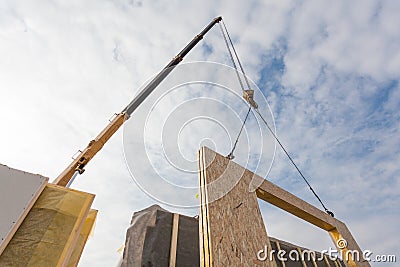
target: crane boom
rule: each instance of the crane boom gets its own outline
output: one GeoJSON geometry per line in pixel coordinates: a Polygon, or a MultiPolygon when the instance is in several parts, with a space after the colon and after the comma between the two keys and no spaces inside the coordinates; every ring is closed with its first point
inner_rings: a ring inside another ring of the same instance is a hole
{"type": "Polygon", "coordinates": [[[62,186],[69,186],[77,174],[81,174],[85,171],[85,167],[90,160],[99,152],[104,145],[129,117],[135,110],[151,93],[168,75],[183,59],[190,51],[204,36],[213,26],[221,21],[223,17],[218,17],[214,19],[179,52],[177,56],[172,59],[143,89],[122,111],[122,112],[116,115],[94,140],[90,141],[88,145],[54,181],[53,183],[62,186]]]}

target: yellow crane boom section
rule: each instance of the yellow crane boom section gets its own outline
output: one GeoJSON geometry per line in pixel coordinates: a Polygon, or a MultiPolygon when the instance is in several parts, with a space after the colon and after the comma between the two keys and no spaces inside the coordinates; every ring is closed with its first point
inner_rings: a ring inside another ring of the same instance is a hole
{"type": "Polygon", "coordinates": [[[82,174],[86,165],[101,149],[104,145],[129,117],[135,110],[168,75],[183,59],[190,50],[197,45],[198,42],[203,39],[203,37],[213,26],[221,21],[222,17],[215,18],[197,35],[180,51],[178,55],[171,60],[143,89],[129,104],[123,111],[115,116],[101,133],[94,139],[88,145],[70,165],[57,177],[53,183],[62,186],[67,187],[70,185],[77,174],[82,174]]]}
{"type": "Polygon", "coordinates": [[[127,114],[124,112],[117,114],[103,130],[94,140],[90,141],[88,145],[60,175],[55,179],[53,183],[65,187],[70,181],[76,171],[81,174],[85,171],[84,167],[97,153],[111,137],[120,127],[124,123],[127,118],[127,114]]]}

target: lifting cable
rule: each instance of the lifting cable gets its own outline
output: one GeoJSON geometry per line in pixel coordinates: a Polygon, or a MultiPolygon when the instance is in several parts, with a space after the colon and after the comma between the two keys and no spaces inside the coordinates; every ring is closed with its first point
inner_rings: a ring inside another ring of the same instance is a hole
{"type": "Polygon", "coordinates": [[[222,23],[224,27],[226,34],[228,38],[233,51],[234,51],[235,56],[237,60],[241,71],[243,75],[247,85],[248,89],[251,89],[249,82],[246,75],[245,74],[244,69],[239,59],[238,55],[234,46],[231,38],[228,31],[226,26],[223,20],[222,19],[222,23]]]}
{"type": "MultiPolygon", "coordinates": [[[[225,24],[222,19],[223,28],[220,22],[220,24],[219,24],[222,35],[224,39],[225,44],[230,56],[231,61],[236,73],[236,75],[240,84],[242,91],[244,92],[245,90],[238,68],[233,56],[231,49],[231,46],[234,52],[235,56],[240,68],[242,73],[245,78],[246,83],[248,88],[250,89],[249,83],[245,74],[244,75],[244,70],[241,64],[237,53],[233,45],[233,43],[228,32],[225,24]],[[228,44],[228,40],[229,38],[229,42],[228,44]]],[[[235,158],[233,154],[236,148],[239,139],[245,124],[248,118],[249,114],[251,110],[251,106],[249,104],[249,108],[236,139],[233,146],[231,151],[226,157],[231,160],[235,158]]]]}
{"type": "MultiPolygon", "coordinates": [[[[230,56],[230,58],[234,68],[239,82],[242,90],[243,91],[245,90],[244,87],[243,83],[240,77],[240,74],[235,61],[233,55],[231,51],[231,49],[228,43],[226,34],[223,28],[222,27],[221,23],[219,23],[220,28],[222,35],[224,39],[225,44],[230,56]]],[[[235,53],[235,54],[238,60],[238,58],[236,52],[235,53]]],[[[225,29],[226,31],[226,26],[225,29]]],[[[232,43],[231,44],[232,46],[232,43]]]]}
{"type": "Polygon", "coordinates": [[[234,158],[233,152],[236,148],[238,141],[243,129],[252,107],[259,116],[266,126],[272,135],[284,152],[299,174],[303,179],[313,194],[317,199],[324,209],[326,213],[333,217],[334,217],[334,213],[326,208],[326,207],[320,198],[314,190],[299,168],[278,138],[260,112],[256,103],[253,98],[254,91],[251,88],[248,80],[246,76],[242,65],[240,61],[237,53],[224,21],[222,20],[223,28],[220,23],[220,28],[228,51],[242,90],[245,98],[249,104],[249,109],[243,122],[233,147],[227,158],[231,160],[234,158]],[[240,74],[231,51],[231,46],[233,51],[241,71],[244,77],[248,90],[245,90],[243,83],[240,77],[240,74]],[[229,44],[227,43],[229,39],[229,44]]]}
{"type": "Polygon", "coordinates": [[[233,153],[236,148],[238,141],[244,127],[246,121],[248,117],[251,110],[251,106],[249,106],[249,108],[245,118],[243,122],[237,137],[231,151],[226,157],[231,160],[235,158],[234,157],[233,153]]]}
{"type": "Polygon", "coordinates": [[[296,169],[297,171],[306,183],[311,191],[317,199],[324,209],[326,213],[333,217],[334,217],[334,213],[326,208],[326,207],[320,198],[314,190],[297,165],[292,158],[285,148],[271,128],[258,109],[255,109],[256,112],[260,117],[268,129],[280,146],[293,165],[296,169]]]}

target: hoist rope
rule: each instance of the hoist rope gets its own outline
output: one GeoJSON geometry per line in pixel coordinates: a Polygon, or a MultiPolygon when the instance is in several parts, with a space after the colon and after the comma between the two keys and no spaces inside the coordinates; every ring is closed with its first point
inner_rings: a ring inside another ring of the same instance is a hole
{"type": "Polygon", "coordinates": [[[235,61],[229,45],[228,42],[225,31],[224,30],[222,27],[221,23],[219,23],[220,29],[225,42],[226,47],[229,53],[231,61],[233,65],[238,79],[242,90],[243,91],[245,90],[244,87],[242,80],[241,80],[239,72],[235,61]]]}
{"type": "Polygon", "coordinates": [[[256,113],[260,116],[261,119],[264,123],[268,129],[280,146],[293,165],[296,169],[297,171],[306,183],[311,191],[318,200],[320,204],[321,204],[325,211],[327,213],[331,216],[334,217],[334,213],[329,210],[328,210],[320,198],[314,190],[297,165],[292,158],[285,148],[276,135],[272,130],[268,123],[264,118],[258,109],[255,109],[256,113]]]}
{"type": "MultiPolygon", "coordinates": [[[[231,48],[231,46],[233,50],[237,61],[241,69],[244,76],[243,68],[241,64],[237,53],[233,45],[233,43],[230,37],[225,24],[223,22],[224,28],[222,27],[221,22],[219,25],[225,44],[230,56],[230,58],[236,73],[236,75],[240,84],[242,91],[245,91],[244,85],[240,76],[240,74],[236,63],[232,53],[231,48]],[[227,37],[229,38],[230,45],[229,45],[227,37]]],[[[233,154],[236,148],[239,139],[243,130],[243,129],[248,117],[251,110],[251,106],[250,106],[241,126],[241,127],[236,139],[230,153],[227,156],[227,158],[231,159],[235,158],[233,154]]],[[[246,82],[249,87],[247,78],[246,77],[246,82]]]]}
{"type": "MultiPolygon", "coordinates": [[[[243,75],[247,86],[250,91],[251,89],[247,76],[245,74],[244,69],[240,61],[237,53],[224,21],[222,19],[223,28],[220,23],[220,28],[228,51],[233,65],[235,69],[240,85],[243,91],[245,91],[241,78],[230,47],[231,46],[239,66],[241,71],[243,75]]],[[[253,108],[260,117],[262,121],[263,121],[270,132],[284,152],[297,171],[306,183],[313,194],[317,199],[324,209],[326,213],[333,217],[334,217],[334,213],[328,210],[318,195],[314,190],[299,168],[285,148],[269,125],[260,112],[257,106],[253,106],[253,108]]],[[[230,153],[228,154],[227,158],[231,159],[235,158],[234,157],[233,153],[236,148],[238,141],[243,129],[252,107],[249,103],[249,109],[243,122],[238,135],[230,153]]]]}
{"type": "Polygon", "coordinates": [[[231,38],[228,31],[226,26],[223,20],[222,19],[222,23],[226,32],[226,34],[230,42],[232,49],[233,50],[237,60],[242,73],[243,73],[244,78],[246,82],[248,89],[251,89],[249,82],[246,75],[244,71],[244,69],[239,59],[238,55],[234,46],[231,38]]]}
{"type": "Polygon", "coordinates": [[[235,141],[234,146],[233,146],[231,151],[227,156],[227,158],[231,159],[235,158],[234,157],[233,153],[236,148],[237,144],[243,129],[248,117],[251,110],[251,106],[249,106],[249,108],[245,118],[243,122],[239,132],[235,141]]]}

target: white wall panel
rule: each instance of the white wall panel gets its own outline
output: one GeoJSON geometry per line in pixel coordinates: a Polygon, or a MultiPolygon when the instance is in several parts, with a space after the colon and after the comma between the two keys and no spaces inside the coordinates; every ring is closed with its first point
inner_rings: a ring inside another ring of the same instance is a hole
{"type": "Polygon", "coordinates": [[[33,174],[11,168],[7,166],[0,164],[0,255],[25,217],[44,188],[49,178],[47,178],[37,174],[33,174]]]}

